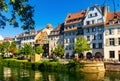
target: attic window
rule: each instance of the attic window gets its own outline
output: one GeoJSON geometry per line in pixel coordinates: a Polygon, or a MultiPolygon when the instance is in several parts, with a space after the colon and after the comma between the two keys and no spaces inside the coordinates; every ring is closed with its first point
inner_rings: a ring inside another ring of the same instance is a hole
{"type": "Polygon", "coordinates": [[[114,18],[117,18],[117,15],[115,15],[114,18]]]}
{"type": "Polygon", "coordinates": [[[70,16],[69,14],[68,18],[72,17],[70,16]]]}
{"type": "Polygon", "coordinates": [[[113,20],[111,20],[110,19],[109,24],[113,24],[113,20]]]}

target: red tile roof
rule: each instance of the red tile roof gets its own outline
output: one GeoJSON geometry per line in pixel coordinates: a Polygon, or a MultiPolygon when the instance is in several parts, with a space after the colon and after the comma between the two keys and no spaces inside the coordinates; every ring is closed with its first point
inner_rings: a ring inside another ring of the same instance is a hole
{"type": "Polygon", "coordinates": [[[75,23],[81,22],[81,20],[79,20],[79,18],[83,18],[85,15],[86,14],[86,11],[85,10],[80,12],[74,13],[73,14],[68,14],[65,21],[65,25],[74,24],[75,23]],[[75,20],[71,22],[68,21],[75,20]],[[78,19],[78,20],[77,20],[78,19]]]}
{"type": "Polygon", "coordinates": [[[12,38],[8,37],[7,37],[3,39],[8,41],[9,40],[14,40],[12,38]]]}
{"type": "MultiPolygon", "coordinates": [[[[118,20],[120,20],[120,12],[114,12],[116,13],[112,12],[107,12],[106,17],[105,25],[109,25],[109,23],[111,20],[115,22],[113,23],[116,24],[118,23],[118,20]]],[[[112,25],[113,25],[113,24],[112,23],[112,25]]]]}

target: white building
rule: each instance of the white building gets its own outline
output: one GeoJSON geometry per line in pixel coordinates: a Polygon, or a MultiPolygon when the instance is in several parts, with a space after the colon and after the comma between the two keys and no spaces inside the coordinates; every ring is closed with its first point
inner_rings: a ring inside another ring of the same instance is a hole
{"type": "Polygon", "coordinates": [[[31,44],[32,46],[33,47],[34,47],[35,41],[35,37],[37,33],[36,31],[32,30],[29,32],[25,32],[20,34],[16,36],[15,35],[15,40],[17,44],[17,47],[20,48],[24,46],[24,44],[31,44]]]}
{"type": "Polygon", "coordinates": [[[114,12],[116,13],[112,12],[108,12],[107,14],[106,12],[106,18],[104,30],[104,58],[107,60],[119,60],[120,62],[120,12],[114,12]]]}
{"type": "Polygon", "coordinates": [[[103,40],[104,26],[104,19],[105,19],[104,15],[108,8],[106,6],[102,7],[98,6],[99,5],[95,5],[93,6],[88,8],[87,12],[86,13],[86,18],[84,20],[84,26],[82,27],[84,30],[84,35],[85,37],[88,41],[92,49],[88,51],[85,52],[84,55],[85,56],[88,58],[93,57],[91,56],[99,57],[103,57],[104,55],[103,44],[103,40]]]}

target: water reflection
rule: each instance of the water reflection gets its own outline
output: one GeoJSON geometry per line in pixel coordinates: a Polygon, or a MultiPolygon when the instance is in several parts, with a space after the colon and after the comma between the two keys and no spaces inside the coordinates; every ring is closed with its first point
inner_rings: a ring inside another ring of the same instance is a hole
{"type": "Polygon", "coordinates": [[[4,67],[0,66],[0,81],[120,81],[120,72],[108,72],[104,73],[106,72],[91,73],[61,73],[59,72],[60,73],[55,72],[57,73],[53,72],[55,73],[51,72],[45,72],[35,71],[22,69],[16,68],[12,68],[4,67]]]}

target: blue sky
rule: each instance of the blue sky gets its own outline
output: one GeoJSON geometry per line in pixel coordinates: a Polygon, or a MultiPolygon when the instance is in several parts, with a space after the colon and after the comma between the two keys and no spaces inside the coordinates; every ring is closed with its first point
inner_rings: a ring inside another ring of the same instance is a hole
{"type": "MultiPolygon", "coordinates": [[[[65,22],[64,21],[65,19],[67,14],[72,13],[79,12],[79,11],[87,9],[88,7],[94,5],[94,4],[103,5],[104,1],[108,2],[107,3],[107,5],[110,5],[113,9],[112,0],[29,0],[29,2],[33,7],[34,5],[35,10],[34,14],[34,18],[36,25],[35,29],[38,30],[39,30],[45,27],[47,25],[45,24],[51,23],[54,29],[59,23],[65,22]]],[[[4,37],[14,37],[14,36],[23,32],[24,32],[20,27],[18,28],[14,28],[11,26],[7,25],[5,29],[0,29],[0,35],[2,35],[4,37]]],[[[120,4],[120,0],[115,0],[117,5],[118,1],[120,4]]],[[[120,10],[119,6],[118,8],[117,6],[116,8],[120,10]]]]}

